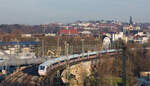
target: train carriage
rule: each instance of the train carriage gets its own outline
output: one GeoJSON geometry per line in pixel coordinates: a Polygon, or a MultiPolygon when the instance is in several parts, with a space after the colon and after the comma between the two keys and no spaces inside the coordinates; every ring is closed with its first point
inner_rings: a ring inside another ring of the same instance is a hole
{"type": "Polygon", "coordinates": [[[84,54],[84,58],[82,58],[82,54],[76,54],[70,55],[68,57],[66,56],[61,56],[57,58],[51,59],[39,65],[38,71],[39,75],[45,76],[47,73],[47,71],[49,71],[55,68],[56,67],[62,65],[58,63],[63,63],[69,58],[71,64],[71,62],[73,62],[80,61],[78,60],[85,59],[89,59],[90,57],[93,58],[93,56],[98,54],[113,53],[121,50],[112,49],[110,50],[96,51],[91,52],[87,53],[84,53],[83,56],[84,54]]]}

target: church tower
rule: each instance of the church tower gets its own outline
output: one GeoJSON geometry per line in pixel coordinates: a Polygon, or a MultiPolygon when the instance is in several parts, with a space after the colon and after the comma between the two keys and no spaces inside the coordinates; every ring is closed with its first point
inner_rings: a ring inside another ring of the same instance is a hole
{"type": "Polygon", "coordinates": [[[131,17],[130,15],[130,18],[129,25],[133,25],[132,15],[131,17]]]}

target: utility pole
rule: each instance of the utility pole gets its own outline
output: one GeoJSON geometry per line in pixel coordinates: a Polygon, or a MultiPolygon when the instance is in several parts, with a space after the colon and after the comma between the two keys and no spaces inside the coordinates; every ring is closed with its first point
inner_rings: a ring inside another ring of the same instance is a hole
{"type": "Polygon", "coordinates": [[[44,46],[45,48],[44,43],[44,39],[42,39],[42,57],[45,57],[45,49],[44,46]]]}
{"type": "MultiPolygon", "coordinates": [[[[42,40],[42,57],[45,57],[45,47],[44,44],[45,46],[44,39],[44,38],[42,40]]],[[[43,30],[42,28],[43,37],[45,35],[46,29],[46,24],[43,24],[42,26],[43,30]]]]}
{"type": "Polygon", "coordinates": [[[19,69],[19,61],[18,60],[20,59],[19,56],[19,40],[17,40],[17,68],[19,69]]]}
{"type": "Polygon", "coordinates": [[[122,72],[123,70],[122,75],[123,86],[126,86],[126,48],[124,43],[122,43],[122,48],[123,52],[122,56],[123,54],[122,59],[122,72]]]}
{"type": "Polygon", "coordinates": [[[60,45],[59,44],[60,38],[58,36],[57,43],[57,52],[58,58],[60,55],[60,45]]]}
{"type": "MultiPolygon", "coordinates": [[[[36,45],[36,50],[35,50],[37,54],[36,55],[38,58],[39,56],[39,44],[36,45]]],[[[41,42],[40,41],[37,37],[35,41],[37,42],[41,42]]]]}
{"type": "Polygon", "coordinates": [[[19,55],[19,41],[17,39],[17,58],[19,55]]]}
{"type": "Polygon", "coordinates": [[[65,53],[67,58],[66,61],[66,74],[67,82],[67,86],[69,86],[70,71],[69,61],[68,50],[69,45],[65,40],[65,53]]]}
{"type": "MultiPolygon", "coordinates": [[[[57,59],[60,55],[60,51],[59,42],[60,38],[58,36],[57,41],[57,46],[56,57],[58,55],[57,59]]],[[[61,76],[59,69],[57,72],[57,86],[60,86],[60,82],[61,76]]],[[[59,63],[60,65],[60,62],[59,63]]]]}
{"type": "Polygon", "coordinates": [[[70,54],[73,55],[74,53],[73,49],[73,45],[71,46],[70,47],[70,54]]]}
{"type": "Polygon", "coordinates": [[[82,45],[82,58],[84,58],[84,39],[81,39],[82,45]]]}
{"type": "MultiPolygon", "coordinates": [[[[81,59],[85,58],[84,57],[84,39],[81,39],[82,45],[82,58],[81,59]]],[[[79,66],[81,69],[82,75],[81,75],[84,80],[85,78],[85,76],[83,72],[83,61],[81,61],[81,65],[79,66]]]]}
{"type": "Polygon", "coordinates": [[[45,33],[47,28],[46,24],[41,25],[43,26],[43,30],[41,31],[43,31],[43,35],[45,33]]]}
{"type": "Polygon", "coordinates": [[[56,75],[57,79],[57,86],[62,86],[60,84],[61,74],[60,76],[60,71],[58,69],[57,73],[57,77],[56,75]]]}

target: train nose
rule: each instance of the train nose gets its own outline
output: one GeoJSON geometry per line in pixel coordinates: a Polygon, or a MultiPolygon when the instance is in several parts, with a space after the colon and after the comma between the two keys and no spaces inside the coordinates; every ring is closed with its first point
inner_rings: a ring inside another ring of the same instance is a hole
{"type": "Polygon", "coordinates": [[[39,75],[43,75],[47,74],[43,71],[39,71],[39,73],[38,71],[39,75]]]}

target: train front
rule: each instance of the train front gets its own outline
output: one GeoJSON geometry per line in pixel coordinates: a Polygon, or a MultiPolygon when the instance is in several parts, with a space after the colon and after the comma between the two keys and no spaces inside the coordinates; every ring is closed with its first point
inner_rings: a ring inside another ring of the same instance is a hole
{"type": "Polygon", "coordinates": [[[45,76],[46,75],[46,71],[47,67],[44,65],[40,65],[38,69],[38,72],[40,76],[45,76]]]}

